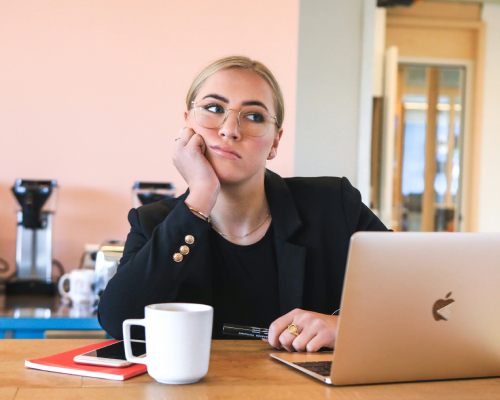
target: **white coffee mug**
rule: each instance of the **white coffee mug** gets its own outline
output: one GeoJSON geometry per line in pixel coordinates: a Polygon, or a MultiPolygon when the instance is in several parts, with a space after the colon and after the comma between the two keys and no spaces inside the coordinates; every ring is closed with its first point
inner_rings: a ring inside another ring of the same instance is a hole
{"type": "Polygon", "coordinates": [[[60,279],[58,285],[58,289],[62,297],[69,299],[75,304],[78,303],[89,303],[93,302],[95,297],[93,292],[94,276],[94,270],[84,269],[77,269],[63,275],[60,279]],[[64,290],[64,282],[69,279],[69,290],[68,292],[64,290]]]}
{"type": "Polygon", "coordinates": [[[207,305],[184,303],[165,303],[145,306],[145,319],[131,319],[123,321],[123,333],[126,358],[129,362],[146,364],[150,376],[160,383],[171,384],[187,384],[197,382],[208,373],[212,332],[213,314],[213,308],[207,305]],[[146,356],[138,358],[132,355],[130,340],[130,325],[140,325],[145,327],[146,347],[146,356]]]}

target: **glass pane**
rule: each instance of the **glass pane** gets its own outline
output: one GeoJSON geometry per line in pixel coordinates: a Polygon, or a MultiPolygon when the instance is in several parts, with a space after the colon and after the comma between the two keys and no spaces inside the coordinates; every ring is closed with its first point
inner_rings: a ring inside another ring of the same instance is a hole
{"type": "Polygon", "coordinates": [[[459,185],[460,167],[460,148],[459,150],[461,128],[462,120],[462,111],[461,100],[460,96],[456,96],[454,106],[453,108],[455,113],[453,124],[454,122],[454,137],[451,180],[450,188],[453,200],[453,204],[457,205],[457,198],[459,185]]]}
{"type": "Polygon", "coordinates": [[[455,225],[460,166],[460,152],[459,148],[461,127],[461,76],[463,72],[461,68],[440,68],[438,99],[438,117],[436,137],[436,174],[434,183],[435,197],[435,209],[434,230],[453,232],[457,230],[455,225]]]}
{"type": "Polygon", "coordinates": [[[426,77],[426,67],[407,67],[404,71],[403,110],[403,156],[401,189],[402,193],[402,200],[400,217],[401,221],[399,225],[402,231],[421,231],[422,207],[421,203],[425,185],[424,177],[425,161],[426,118],[427,110],[426,77]]]}

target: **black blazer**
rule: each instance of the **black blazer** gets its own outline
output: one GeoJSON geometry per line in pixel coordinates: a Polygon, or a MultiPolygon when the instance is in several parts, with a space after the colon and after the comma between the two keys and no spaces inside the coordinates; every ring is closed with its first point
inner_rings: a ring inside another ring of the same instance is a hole
{"type": "MultiPolygon", "coordinates": [[[[386,231],[384,224],[362,203],[360,194],[346,178],[323,177],[313,178],[283,178],[268,170],[265,179],[265,190],[273,221],[278,269],[280,310],[282,315],[296,308],[330,314],[339,308],[343,284],[350,236],[357,231],[386,231]]],[[[110,281],[101,298],[98,309],[101,326],[114,338],[122,338],[122,320],[133,318],[144,318],[144,307],[150,304],[170,302],[186,302],[212,304],[211,263],[211,254],[208,234],[212,226],[191,213],[184,202],[189,191],[177,198],[167,199],[131,210],[128,216],[131,228],[126,241],[124,253],[116,274],[110,281]],[[174,262],[173,256],[185,242],[186,235],[192,235],[195,239],[194,243],[189,245],[190,251],[181,262],[174,262]]],[[[138,329],[131,333],[135,337],[143,336],[138,329]]]]}

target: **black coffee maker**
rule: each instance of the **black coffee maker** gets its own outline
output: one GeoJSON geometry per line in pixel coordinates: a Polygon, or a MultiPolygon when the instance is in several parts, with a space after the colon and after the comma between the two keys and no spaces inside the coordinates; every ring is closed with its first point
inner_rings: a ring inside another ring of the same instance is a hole
{"type": "Polygon", "coordinates": [[[149,204],[167,198],[175,196],[175,192],[174,185],[169,182],[135,182],[133,189],[133,204],[135,208],[140,207],[138,206],[149,204]]]}
{"type": "Polygon", "coordinates": [[[55,180],[28,180],[18,179],[12,189],[14,195],[17,201],[17,225],[16,258],[17,275],[15,280],[6,284],[6,294],[37,294],[54,295],[56,291],[55,285],[52,281],[52,218],[55,211],[57,184],[55,180]]]}

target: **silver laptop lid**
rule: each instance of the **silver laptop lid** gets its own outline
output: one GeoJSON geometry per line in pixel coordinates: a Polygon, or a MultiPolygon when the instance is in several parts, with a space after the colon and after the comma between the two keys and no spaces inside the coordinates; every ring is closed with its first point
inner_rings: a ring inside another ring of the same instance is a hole
{"type": "Polygon", "coordinates": [[[500,375],[500,234],[456,233],[394,233],[360,232],[352,236],[342,303],[338,337],[334,354],[331,377],[332,383],[337,385],[479,377],[500,375]]]}

